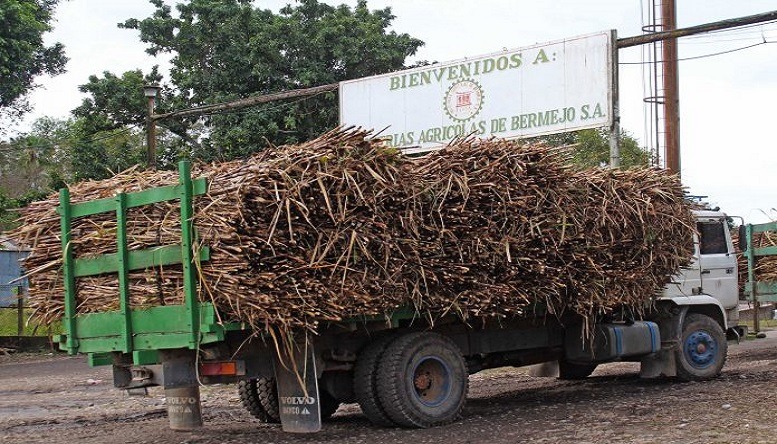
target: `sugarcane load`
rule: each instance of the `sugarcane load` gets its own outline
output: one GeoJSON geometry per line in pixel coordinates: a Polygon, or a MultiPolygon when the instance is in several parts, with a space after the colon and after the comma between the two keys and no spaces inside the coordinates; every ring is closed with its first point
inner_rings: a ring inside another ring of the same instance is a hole
{"type": "MultiPolygon", "coordinates": [[[[302,145],[276,148],[242,161],[197,166],[193,175],[207,178],[208,191],[196,199],[193,219],[200,245],[210,248],[210,261],[200,263],[198,283],[201,300],[215,302],[225,320],[247,322],[256,327],[267,325],[315,329],[320,322],[337,321],[358,315],[380,315],[405,306],[432,318],[451,312],[467,321],[491,317],[521,316],[539,308],[555,315],[571,311],[588,318],[626,304],[639,313],[658,294],[673,273],[688,262],[692,252],[693,216],[677,179],[654,169],[577,171],[569,167],[563,150],[499,140],[462,142],[420,158],[408,158],[379,140],[368,140],[361,131],[334,132],[302,145]]],[[[29,206],[17,237],[34,247],[25,264],[27,270],[49,271],[61,262],[58,216],[51,200],[29,206]]],[[[129,213],[127,236],[130,251],[175,242],[180,222],[175,203],[141,207],[129,213]]],[[[130,272],[132,305],[137,307],[180,304],[183,298],[179,264],[130,272]]],[[[72,203],[177,182],[176,173],[130,170],[108,180],[75,184],[70,191],[72,203]]],[[[73,220],[73,253],[75,258],[116,252],[116,224],[109,214],[73,220]]],[[[79,313],[118,309],[116,276],[93,276],[77,280],[79,313]]],[[[31,274],[31,300],[38,314],[48,321],[60,318],[63,307],[61,278],[54,272],[31,274]]]]}

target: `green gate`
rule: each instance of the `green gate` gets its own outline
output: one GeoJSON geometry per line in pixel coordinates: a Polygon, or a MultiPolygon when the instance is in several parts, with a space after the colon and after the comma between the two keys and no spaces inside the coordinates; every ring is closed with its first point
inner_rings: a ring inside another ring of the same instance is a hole
{"type": "Polygon", "coordinates": [[[197,288],[197,262],[208,261],[211,253],[207,247],[194,249],[196,233],[193,223],[193,196],[206,194],[207,183],[204,178],[192,179],[190,162],[179,162],[179,184],[154,188],[132,193],[119,193],[114,197],[71,204],[68,189],[60,189],[60,204],[57,210],[60,216],[65,298],[63,323],[64,333],[58,339],[61,348],[71,354],[88,353],[92,365],[111,363],[111,353],[131,354],[136,365],[158,362],[157,351],[162,349],[197,348],[202,344],[222,341],[229,326],[219,324],[215,307],[210,303],[199,303],[197,288]],[[175,200],[180,202],[181,243],[130,251],[127,242],[127,213],[132,208],[175,200]],[[181,263],[183,269],[184,301],[182,305],[157,306],[146,308],[132,308],[130,302],[129,271],[181,263]],[[116,253],[80,258],[73,258],[71,224],[75,218],[112,212],[116,213],[116,253]],[[117,273],[119,285],[119,311],[77,314],[76,278],[117,273]]]}
{"type": "Polygon", "coordinates": [[[772,235],[777,242],[777,222],[771,222],[760,224],[748,224],[744,226],[744,230],[740,228],[740,237],[744,234],[744,241],[742,244],[748,264],[747,280],[745,286],[745,293],[752,302],[777,302],[777,282],[758,280],[755,271],[759,257],[777,256],[777,247],[775,245],[757,248],[753,246],[753,239],[755,235],[763,233],[772,235]]]}

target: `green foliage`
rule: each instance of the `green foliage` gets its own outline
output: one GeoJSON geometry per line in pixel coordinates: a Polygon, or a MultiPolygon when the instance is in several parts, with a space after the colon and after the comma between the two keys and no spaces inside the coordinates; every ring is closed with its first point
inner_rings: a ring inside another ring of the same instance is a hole
{"type": "Polygon", "coordinates": [[[33,128],[29,134],[22,135],[8,142],[0,142],[0,231],[14,227],[18,214],[15,210],[43,197],[51,191],[52,187],[60,185],[66,173],[62,161],[64,157],[61,148],[57,141],[61,128],[59,122],[51,119],[41,119],[33,124],[33,128]]]}
{"type": "Polygon", "coordinates": [[[82,118],[72,122],[68,141],[70,157],[71,181],[79,181],[89,179],[104,179],[144,161],[145,151],[143,144],[144,138],[141,130],[137,128],[102,129],[110,126],[100,122],[94,122],[89,119],[82,118]]]}
{"type": "Polygon", "coordinates": [[[9,197],[0,189],[0,232],[14,228],[16,226],[15,221],[20,215],[15,210],[19,208],[18,203],[16,200],[9,197]]]}
{"type": "MultiPolygon", "coordinates": [[[[370,11],[364,1],[352,9],[346,6],[334,7],[309,0],[284,8],[278,13],[256,8],[248,0],[196,0],[178,3],[175,12],[160,0],[151,0],[157,9],[152,16],[142,20],[131,19],[119,26],[140,30],[142,40],[149,44],[148,53],[170,52],[173,56],[170,81],[157,101],[155,111],[159,113],[255,95],[336,82],[341,80],[402,69],[405,58],[423,43],[406,35],[386,31],[394,18],[389,9],[370,11]]],[[[155,66],[150,72],[135,70],[118,75],[108,72],[91,76],[79,89],[88,96],[73,112],[74,120],[41,123],[29,133],[9,142],[10,155],[2,159],[5,165],[22,165],[26,155],[34,161],[25,163],[30,167],[6,169],[8,181],[22,186],[0,186],[10,200],[17,199],[18,189],[31,184],[33,189],[52,191],[71,181],[105,178],[116,172],[145,161],[144,132],[147,101],[141,91],[145,84],[162,82],[162,77],[155,66]]],[[[314,137],[337,125],[337,94],[329,94],[289,103],[272,103],[264,107],[228,114],[158,121],[157,164],[162,168],[174,166],[181,158],[224,160],[246,155],[267,145],[297,142],[314,137]]]]}
{"type": "Polygon", "coordinates": [[[100,179],[140,163],[144,157],[143,136],[141,129],[119,127],[112,130],[110,125],[86,117],[67,120],[43,118],[34,122],[30,131],[0,144],[0,192],[9,199],[25,203],[27,195],[43,196],[62,187],[67,183],[85,179],[100,179]]]}
{"type": "Polygon", "coordinates": [[[18,209],[22,208],[32,202],[38,200],[44,199],[47,193],[31,190],[16,198],[10,197],[0,188],[0,232],[12,229],[19,225],[17,221],[19,216],[18,209]]]}
{"type": "MultiPolygon", "coordinates": [[[[581,168],[593,168],[608,165],[610,160],[609,131],[605,129],[589,129],[575,132],[556,134],[531,139],[531,141],[548,143],[553,146],[571,146],[571,160],[574,165],[581,168]]],[[[627,168],[645,166],[650,164],[650,154],[640,147],[638,141],[627,132],[621,130],[620,139],[621,168],[627,168]]]]}
{"type": "MultiPolygon", "coordinates": [[[[345,5],[335,7],[312,0],[302,0],[281,10],[278,14],[255,7],[248,0],[194,0],[176,5],[176,13],[162,1],[152,0],[157,9],[152,16],[142,20],[131,19],[119,26],[139,30],[150,54],[172,53],[171,83],[160,105],[160,110],[171,110],[221,102],[254,95],[326,84],[348,79],[393,71],[404,67],[404,60],[421,46],[422,42],[407,35],[386,31],[394,18],[389,9],[369,11],[366,1],[360,1],[353,9],[345,5]]],[[[199,134],[195,118],[166,124],[168,130],[181,137],[192,147],[189,155],[206,160],[225,159],[243,156],[266,145],[298,142],[312,138],[337,124],[337,98],[334,92],[283,104],[274,103],[240,112],[208,116],[200,121],[205,126],[199,134]],[[201,145],[191,142],[203,134],[201,145]]],[[[115,110],[132,106],[129,100],[119,105],[101,102],[94,95],[93,112],[102,112],[111,120],[118,121],[115,110]]],[[[102,90],[94,89],[89,93],[102,94],[102,90]]]]}
{"type": "MultiPolygon", "coordinates": [[[[20,208],[35,200],[39,200],[72,182],[87,179],[102,179],[142,162],[145,155],[144,136],[141,130],[130,127],[113,129],[106,123],[86,116],[71,120],[43,118],[34,122],[30,131],[6,142],[0,142],[0,231],[13,228],[18,215],[15,209],[20,208]]],[[[163,132],[162,140],[168,140],[168,136],[163,132]]]]}
{"type": "Polygon", "coordinates": [[[44,45],[42,35],[51,30],[53,10],[58,0],[0,0],[0,112],[9,113],[20,113],[25,111],[27,107],[24,98],[34,86],[35,77],[42,74],[56,75],[63,72],[67,59],[64,55],[64,47],[59,42],[49,46],[44,45]]]}
{"type": "Polygon", "coordinates": [[[90,76],[87,84],[79,86],[79,91],[88,95],[81,105],[73,110],[73,115],[84,119],[85,130],[95,133],[130,126],[141,126],[145,122],[146,110],[146,99],[141,92],[144,85],[158,82],[162,80],[155,66],[149,74],[145,75],[139,70],[125,72],[121,77],[109,72],[104,72],[102,78],[95,75],[90,76]]]}

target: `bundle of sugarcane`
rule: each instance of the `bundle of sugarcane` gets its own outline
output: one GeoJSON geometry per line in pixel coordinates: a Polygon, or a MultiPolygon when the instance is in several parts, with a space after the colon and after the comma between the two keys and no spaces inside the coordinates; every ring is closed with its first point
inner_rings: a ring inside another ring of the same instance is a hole
{"type": "MultiPolygon", "coordinates": [[[[225,319],[248,322],[258,328],[270,326],[315,328],[319,322],[383,313],[408,305],[432,317],[452,313],[464,318],[518,316],[537,306],[559,315],[568,311],[587,317],[624,305],[641,309],[692,254],[693,219],[677,178],[656,170],[578,171],[569,168],[564,151],[500,140],[466,140],[419,158],[407,158],[361,131],[335,131],[303,145],[275,148],[244,161],[198,166],[194,174],[208,178],[208,193],[196,199],[194,222],[202,244],[211,246],[211,260],[200,265],[200,298],[214,302],[225,319]]],[[[15,238],[34,248],[25,265],[31,274],[31,301],[45,321],[62,316],[62,295],[56,199],[30,205],[15,238]]],[[[180,241],[179,212],[173,202],[132,209],[128,227],[131,250],[180,241]]],[[[180,268],[168,266],[132,273],[132,303],[136,306],[181,303],[180,268]]],[[[175,173],[129,171],[105,181],[76,184],[70,188],[75,202],[177,182],[175,173]]],[[[79,218],[73,225],[74,253],[79,257],[115,251],[115,222],[109,216],[79,218]]],[[[99,311],[117,308],[117,281],[107,275],[78,280],[79,312],[99,311]]]]}
{"type": "MultiPolygon", "coordinates": [[[[754,269],[756,280],[777,282],[777,257],[773,256],[764,256],[756,258],[756,265],[754,269]]],[[[777,234],[770,232],[754,234],[753,237],[754,248],[777,247],[777,234]]],[[[747,262],[745,260],[745,270],[747,270],[746,266],[747,262]]]]}
{"type": "Polygon", "coordinates": [[[424,214],[421,237],[428,242],[413,249],[420,257],[419,263],[432,262],[418,269],[433,286],[440,308],[452,309],[465,316],[515,315],[538,303],[557,315],[567,309],[587,317],[623,305],[640,309],[646,301],[660,292],[670,275],[689,262],[693,248],[694,219],[677,178],[655,170],[599,170],[575,171],[569,168],[563,152],[539,146],[517,147],[515,142],[494,141],[459,143],[422,159],[413,172],[420,175],[412,183],[424,185],[424,189],[413,186],[417,213],[424,214]]]}
{"type": "Polygon", "coordinates": [[[747,258],[744,254],[739,245],[739,234],[738,230],[731,230],[730,234],[731,236],[735,254],[737,263],[737,278],[739,299],[744,299],[745,285],[748,279],[748,263],[747,258]]]}
{"type": "MultiPolygon", "coordinates": [[[[731,233],[732,240],[737,259],[738,275],[738,284],[740,297],[745,293],[745,286],[748,280],[748,260],[746,254],[739,248],[739,234],[737,230],[733,230],[731,233]]],[[[754,269],[755,275],[755,279],[761,281],[777,281],[777,257],[769,256],[756,257],[756,265],[754,269]]],[[[753,248],[773,247],[777,246],[777,235],[771,232],[757,233],[752,236],[753,248]]]]}
{"type": "MultiPolygon", "coordinates": [[[[307,294],[313,288],[319,296],[314,303],[301,302],[305,309],[297,313],[303,319],[340,319],[335,310],[327,310],[330,290],[308,277],[299,282],[291,280],[286,268],[296,269],[310,242],[307,237],[295,248],[294,236],[302,235],[310,224],[304,224],[307,198],[302,194],[321,193],[323,184],[336,181],[332,169],[341,165],[352,170],[342,170],[339,185],[344,191],[366,186],[362,172],[389,171],[402,163],[397,151],[365,139],[366,133],[359,131],[330,133],[306,144],[272,149],[246,160],[195,167],[193,175],[207,178],[209,185],[207,194],[196,199],[194,221],[201,243],[209,246],[212,252],[210,261],[200,264],[200,293],[205,300],[213,300],[231,319],[275,323],[288,320],[293,326],[301,323],[288,312],[296,313],[298,306],[293,294],[307,294]],[[251,218],[255,209],[261,209],[264,219],[251,218]],[[351,152],[373,158],[348,158],[351,152]],[[374,162],[374,168],[363,169],[366,162],[374,162]],[[288,233],[291,239],[281,238],[288,233]]],[[[42,320],[49,322],[62,316],[64,306],[58,214],[54,211],[59,201],[55,195],[45,201],[35,202],[24,210],[21,227],[12,234],[20,243],[34,247],[25,264],[31,282],[30,303],[42,320]]],[[[127,226],[129,250],[135,250],[180,242],[180,211],[176,202],[171,202],[130,209],[127,226]]],[[[129,273],[132,306],[162,305],[180,303],[183,296],[181,267],[171,266],[129,273]]],[[[119,191],[128,192],[178,183],[176,172],[151,172],[132,169],[107,180],[83,182],[70,187],[71,201],[75,203],[112,196],[119,191]]],[[[72,248],[75,258],[116,252],[116,222],[113,213],[75,219],[72,225],[72,248]]],[[[117,309],[118,280],[115,275],[77,279],[78,309],[82,313],[117,309]]],[[[346,197],[338,225],[345,226],[352,223],[353,203],[346,197]]],[[[315,264],[310,264],[308,271],[315,275],[315,264]]],[[[339,193],[343,190],[333,189],[326,193],[339,193]]],[[[319,214],[313,220],[321,222],[319,214]]]]}
{"type": "MultiPolygon", "coordinates": [[[[59,318],[64,310],[64,290],[61,272],[62,253],[58,223],[59,217],[55,210],[59,199],[54,195],[47,200],[33,203],[23,211],[22,225],[12,235],[33,248],[24,265],[30,276],[30,303],[38,315],[46,322],[59,318]]],[[[236,210],[239,206],[239,186],[253,174],[253,168],[246,168],[243,162],[231,162],[218,165],[207,165],[194,173],[209,178],[211,184],[208,195],[196,201],[198,230],[217,250],[208,266],[203,271],[205,276],[221,280],[230,280],[230,274],[242,269],[239,238],[235,236],[230,213],[226,217],[223,210],[231,206],[236,210]],[[221,205],[222,211],[207,211],[210,205],[221,205]]],[[[180,242],[180,209],[175,201],[129,210],[127,244],[131,251],[180,242]]],[[[174,172],[145,172],[132,169],[106,180],[82,182],[71,187],[72,203],[113,196],[118,191],[131,192],[158,186],[176,184],[179,176],[174,172]]],[[[130,272],[131,301],[134,306],[162,305],[181,302],[182,298],[182,275],[178,267],[166,267],[158,269],[130,272]]],[[[85,257],[116,252],[116,220],[114,214],[102,214],[75,219],[72,226],[72,249],[75,257],[85,257]]],[[[111,310],[118,307],[118,279],[115,274],[77,279],[78,312],[87,312],[111,310]]]]}
{"type": "Polygon", "coordinates": [[[566,206],[572,215],[568,219],[574,220],[577,237],[569,242],[570,251],[565,257],[576,265],[566,268],[575,287],[567,304],[576,312],[590,315],[607,311],[618,305],[630,306],[637,309],[645,300],[647,291],[654,295],[661,291],[667,282],[667,277],[677,272],[680,267],[689,265],[693,250],[694,218],[677,177],[649,169],[630,170],[594,170],[577,172],[577,190],[568,194],[569,202],[566,206]]]}

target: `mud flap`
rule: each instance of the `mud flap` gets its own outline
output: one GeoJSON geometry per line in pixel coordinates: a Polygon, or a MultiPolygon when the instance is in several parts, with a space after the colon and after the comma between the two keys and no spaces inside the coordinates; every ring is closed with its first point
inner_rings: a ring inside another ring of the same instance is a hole
{"type": "Polygon", "coordinates": [[[295,433],[312,433],[321,430],[321,418],[316,367],[312,343],[295,344],[290,357],[288,350],[284,351],[282,357],[274,356],[274,367],[277,383],[280,419],[283,431],[295,433]]]}
{"type": "Polygon", "coordinates": [[[529,375],[535,377],[546,377],[559,378],[559,364],[558,360],[541,363],[532,365],[528,367],[529,375]]]}
{"type": "Polygon", "coordinates": [[[641,359],[640,372],[640,378],[645,379],[652,379],[662,377],[673,377],[677,375],[674,348],[670,346],[663,348],[657,352],[646,356],[641,359]]]}

